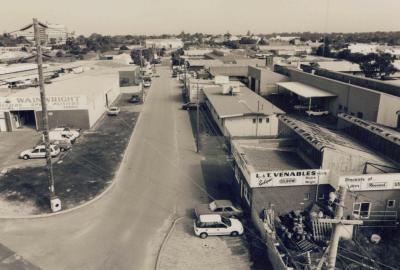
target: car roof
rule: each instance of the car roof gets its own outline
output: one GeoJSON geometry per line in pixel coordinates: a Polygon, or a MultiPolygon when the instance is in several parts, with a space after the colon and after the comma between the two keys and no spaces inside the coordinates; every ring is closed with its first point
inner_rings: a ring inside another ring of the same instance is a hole
{"type": "Polygon", "coordinates": [[[205,215],[200,215],[199,218],[200,222],[221,222],[221,216],[217,214],[203,214],[205,215]]]}
{"type": "Polygon", "coordinates": [[[217,208],[218,207],[224,207],[233,206],[232,202],[229,200],[216,200],[214,201],[217,208]]]}

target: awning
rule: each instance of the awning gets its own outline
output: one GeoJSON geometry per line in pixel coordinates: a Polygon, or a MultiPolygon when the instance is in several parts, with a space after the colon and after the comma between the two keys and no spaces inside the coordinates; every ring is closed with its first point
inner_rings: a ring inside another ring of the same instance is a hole
{"type": "Polygon", "coordinates": [[[301,83],[297,82],[281,82],[276,84],[278,85],[278,86],[283,88],[298,95],[299,96],[306,98],[330,97],[335,97],[336,95],[318,88],[301,83]]]}

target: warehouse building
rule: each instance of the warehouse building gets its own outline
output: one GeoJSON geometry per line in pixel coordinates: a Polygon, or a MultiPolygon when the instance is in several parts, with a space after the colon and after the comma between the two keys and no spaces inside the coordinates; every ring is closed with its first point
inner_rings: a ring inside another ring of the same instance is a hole
{"type": "Polygon", "coordinates": [[[382,224],[386,226],[393,226],[397,222],[400,211],[400,172],[398,164],[376,154],[372,149],[365,147],[339,131],[334,131],[323,128],[311,123],[298,120],[284,115],[280,115],[280,139],[245,139],[232,140],[232,153],[235,163],[235,179],[234,185],[236,193],[242,200],[244,205],[251,210],[252,215],[259,216],[263,209],[273,208],[276,214],[286,214],[291,211],[308,209],[316,203],[328,204],[329,192],[337,190],[339,186],[345,186],[349,191],[345,204],[345,209],[344,213],[346,217],[364,220],[366,225],[382,224]]]}
{"type": "Polygon", "coordinates": [[[227,83],[211,87],[204,88],[205,102],[207,108],[222,133],[226,138],[249,137],[274,137],[278,135],[278,114],[283,114],[284,112],[265,99],[255,93],[248,88],[239,84],[236,85],[227,83]]]}
{"type": "MultiPolygon", "coordinates": [[[[87,129],[93,126],[120,94],[119,81],[119,71],[131,68],[123,65],[108,65],[101,62],[95,62],[83,69],[81,73],[77,74],[70,73],[58,78],[54,79],[51,84],[46,84],[46,93],[50,128],[63,125],[67,125],[76,128],[87,129]]],[[[39,130],[42,128],[42,116],[39,87],[31,87],[24,89],[0,89],[0,131],[13,131],[20,128],[27,127],[39,130]]]]}
{"type": "MultiPolygon", "coordinates": [[[[308,73],[294,68],[275,65],[275,71],[280,73],[289,77],[291,82],[296,82],[298,86],[287,89],[300,95],[303,90],[307,86],[328,93],[333,97],[322,104],[331,114],[335,116],[339,113],[346,113],[368,121],[376,122],[376,123],[394,128],[400,128],[400,87],[375,80],[358,77],[352,75],[325,70],[319,69],[314,69],[315,71],[308,73]]],[[[289,98],[289,103],[291,100],[289,96],[283,95],[284,99],[289,98]]],[[[294,106],[299,105],[308,105],[307,101],[306,104],[294,104],[294,106]]],[[[277,83],[282,86],[283,83],[277,83]]]]}

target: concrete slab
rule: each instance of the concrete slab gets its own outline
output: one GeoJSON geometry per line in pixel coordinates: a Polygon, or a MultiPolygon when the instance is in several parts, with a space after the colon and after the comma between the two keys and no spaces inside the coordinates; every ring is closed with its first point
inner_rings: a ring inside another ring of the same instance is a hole
{"type": "Polygon", "coordinates": [[[238,237],[222,236],[220,237],[214,236],[203,239],[195,236],[193,232],[193,220],[189,219],[183,219],[177,223],[170,236],[160,257],[160,265],[159,270],[195,270],[200,269],[239,270],[251,269],[252,264],[250,258],[245,237],[244,236],[238,237]]]}

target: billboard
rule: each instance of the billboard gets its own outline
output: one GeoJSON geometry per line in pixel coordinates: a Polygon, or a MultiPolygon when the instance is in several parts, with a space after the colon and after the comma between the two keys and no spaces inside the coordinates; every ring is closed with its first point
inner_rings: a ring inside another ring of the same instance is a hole
{"type": "Polygon", "coordinates": [[[394,173],[392,174],[386,173],[382,174],[370,174],[350,176],[343,176],[339,178],[339,184],[346,187],[352,191],[366,191],[383,190],[387,190],[400,189],[400,173],[394,173]]]}
{"type": "MultiPolygon", "coordinates": [[[[0,111],[13,111],[30,110],[41,111],[41,101],[39,96],[35,97],[14,97],[0,97],[0,111]]],[[[87,109],[87,100],[86,96],[46,96],[47,104],[47,110],[74,110],[87,109]]]]}
{"type": "Polygon", "coordinates": [[[291,186],[310,185],[325,184],[329,184],[329,170],[313,169],[307,169],[305,170],[292,170],[276,171],[256,172],[251,174],[251,180],[250,187],[268,187],[291,186]]]}

